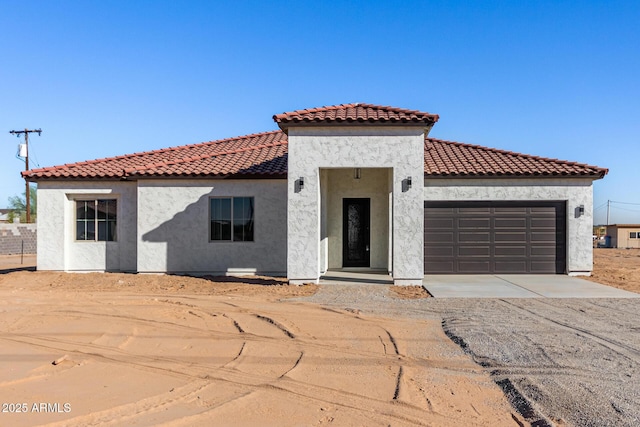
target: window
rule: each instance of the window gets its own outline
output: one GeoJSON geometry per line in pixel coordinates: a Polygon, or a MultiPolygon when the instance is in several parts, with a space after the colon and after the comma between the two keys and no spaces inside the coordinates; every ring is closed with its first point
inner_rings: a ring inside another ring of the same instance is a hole
{"type": "Polygon", "coordinates": [[[76,200],[76,240],[83,241],[116,241],[117,209],[117,203],[116,199],[101,199],[97,200],[76,200]]]}
{"type": "Polygon", "coordinates": [[[640,238],[640,232],[631,232],[630,231],[629,236],[631,239],[640,238]]]}
{"type": "Polygon", "coordinates": [[[254,197],[235,197],[233,198],[214,198],[210,199],[210,237],[211,241],[254,241],[254,197]]]}

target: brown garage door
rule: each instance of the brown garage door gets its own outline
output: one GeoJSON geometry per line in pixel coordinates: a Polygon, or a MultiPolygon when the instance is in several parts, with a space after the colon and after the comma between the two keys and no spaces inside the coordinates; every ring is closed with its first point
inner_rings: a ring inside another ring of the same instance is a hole
{"type": "Polygon", "coordinates": [[[556,273],[561,274],[565,272],[566,237],[565,202],[425,202],[425,252],[424,270],[427,274],[556,273]]]}

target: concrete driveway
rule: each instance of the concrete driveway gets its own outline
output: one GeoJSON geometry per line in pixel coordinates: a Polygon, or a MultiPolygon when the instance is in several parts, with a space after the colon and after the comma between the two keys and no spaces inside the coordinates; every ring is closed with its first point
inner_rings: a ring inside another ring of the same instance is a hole
{"type": "Polygon", "coordinates": [[[423,285],[435,298],[449,298],[453,297],[468,298],[605,298],[640,298],[640,294],[630,292],[578,278],[564,275],[429,275],[424,277],[423,285]]]}

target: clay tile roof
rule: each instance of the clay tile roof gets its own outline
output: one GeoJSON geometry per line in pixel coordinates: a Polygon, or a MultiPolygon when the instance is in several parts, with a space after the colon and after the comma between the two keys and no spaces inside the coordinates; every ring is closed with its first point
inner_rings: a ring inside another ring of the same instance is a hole
{"type": "Polygon", "coordinates": [[[182,176],[221,177],[232,175],[286,177],[287,167],[287,136],[281,131],[268,132],[221,140],[126,155],[38,169],[34,169],[21,173],[32,180],[45,179],[92,179],[96,178],[109,179],[123,179],[138,176],[182,176]]]}
{"type": "Polygon", "coordinates": [[[474,145],[429,138],[425,138],[424,170],[426,177],[480,177],[559,176],[579,177],[578,176],[601,178],[608,173],[608,169],[579,163],[535,156],[474,145]]]}
{"type": "Polygon", "coordinates": [[[293,124],[364,124],[388,125],[399,124],[418,124],[432,126],[440,116],[414,110],[402,109],[394,107],[359,103],[353,103],[300,110],[274,115],[273,119],[283,129],[293,124]]]}
{"type": "MultiPolygon", "coordinates": [[[[144,177],[208,177],[212,178],[239,177],[256,177],[285,178],[287,174],[288,137],[282,130],[274,131],[226,139],[101,159],[30,170],[22,173],[24,177],[36,181],[50,179],[134,179],[144,177]]],[[[424,149],[424,173],[426,177],[495,177],[560,176],[602,178],[609,170],[593,166],[572,162],[539,157],[462,143],[425,138],[424,149]]],[[[301,118],[318,116],[318,120],[334,120],[339,116],[344,120],[367,120],[368,114],[376,115],[370,120],[379,120],[383,115],[387,121],[392,116],[397,120],[408,120],[414,113],[417,120],[428,120],[422,116],[431,116],[424,113],[358,104],[297,111],[301,118]]],[[[283,120],[298,120],[291,118],[294,113],[287,113],[283,120]]]]}

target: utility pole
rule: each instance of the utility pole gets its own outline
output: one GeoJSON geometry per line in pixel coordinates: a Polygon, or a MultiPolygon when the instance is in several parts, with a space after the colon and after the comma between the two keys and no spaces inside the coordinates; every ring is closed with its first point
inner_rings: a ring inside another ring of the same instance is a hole
{"type": "MultiPolygon", "coordinates": [[[[25,160],[25,171],[29,171],[29,156],[28,141],[29,133],[37,133],[40,137],[42,130],[40,129],[36,129],[30,130],[26,128],[23,130],[11,130],[9,133],[16,135],[18,138],[22,134],[24,134],[25,140],[25,149],[26,153],[25,160]]],[[[26,202],[26,222],[29,223],[31,222],[30,207],[30,187],[28,177],[25,176],[26,188],[25,194],[26,202]]]]}
{"type": "Polygon", "coordinates": [[[606,224],[609,225],[610,211],[610,205],[611,201],[609,200],[607,200],[607,217],[606,224]]]}

